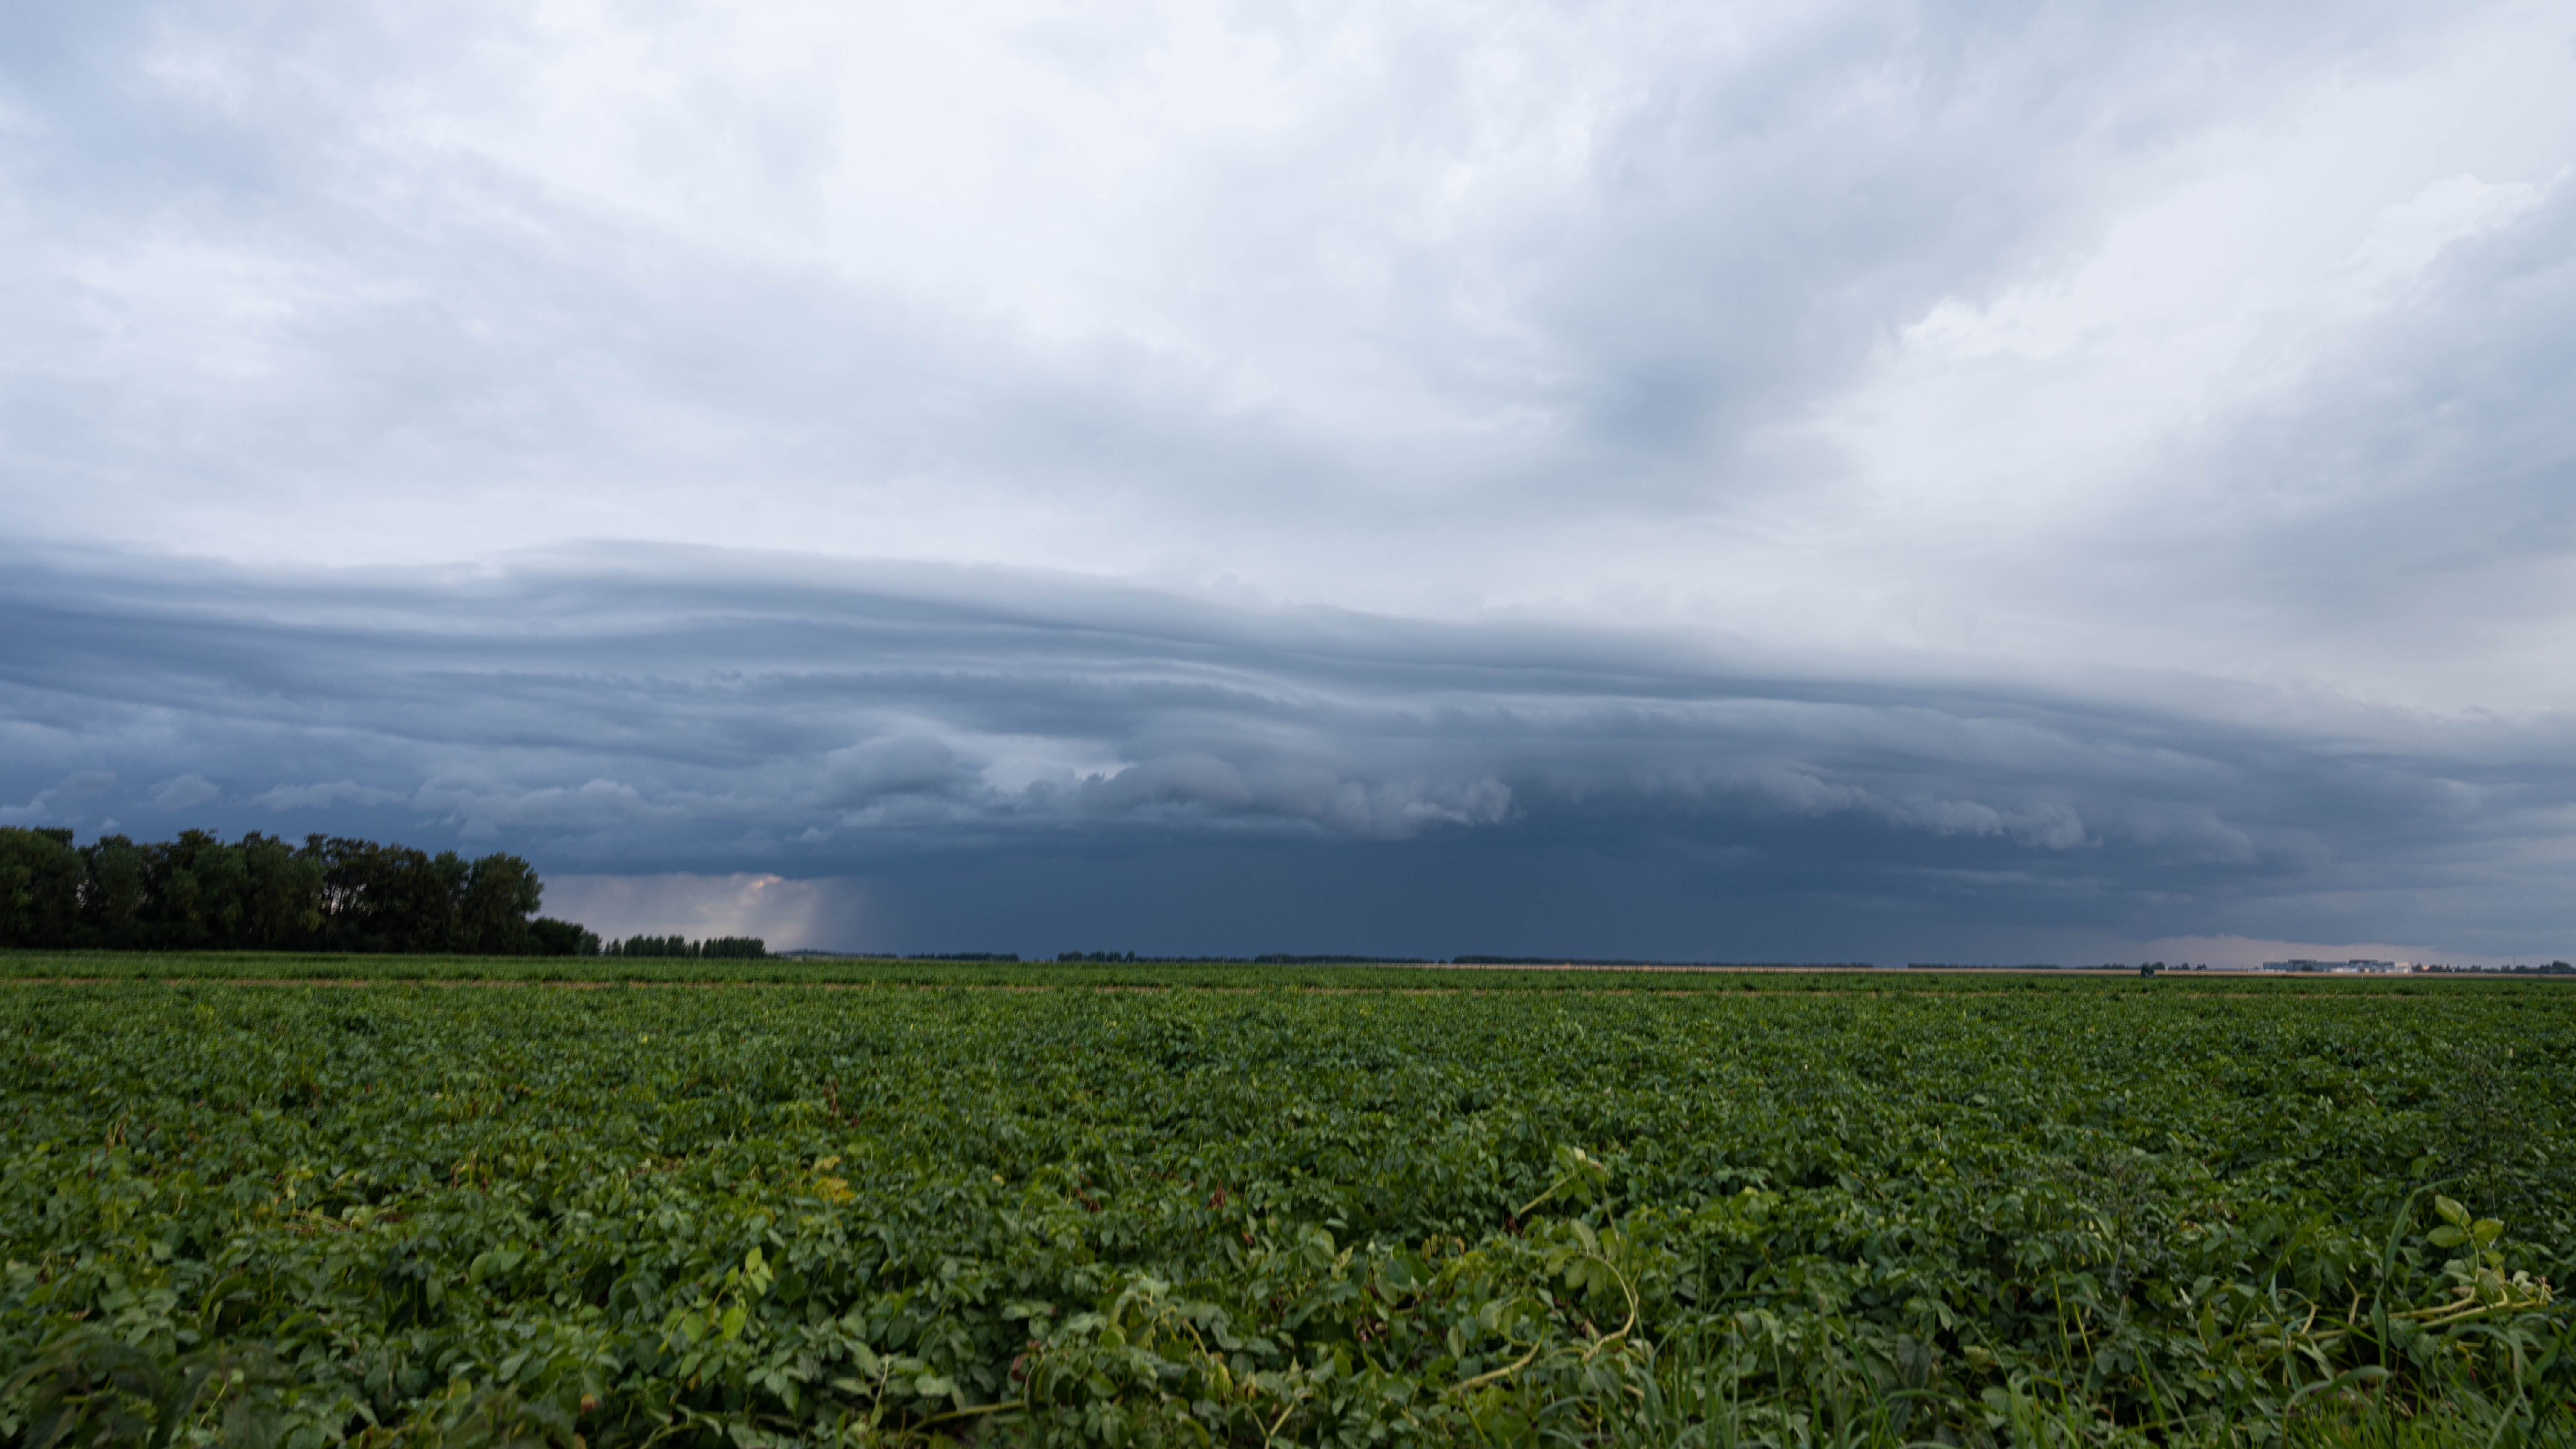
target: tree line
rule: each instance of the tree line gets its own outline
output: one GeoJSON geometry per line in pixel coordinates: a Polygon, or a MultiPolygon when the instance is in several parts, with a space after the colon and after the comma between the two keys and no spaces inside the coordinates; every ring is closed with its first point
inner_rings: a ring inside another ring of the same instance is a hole
{"type": "Polygon", "coordinates": [[[627,957],[703,959],[762,959],[768,955],[763,939],[748,937],[723,937],[694,941],[681,936],[660,937],[636,935],[621,941],[612,941],[580,953],[627,957]]]}
{"type": "Polygon", "coordinates": [[[577,924],[537,916],[543,884],[526,860],[501,852],[474,859],[357,839],[309,835],[301,846],[255,832],[232,844],[193,829],[170,841],[140,844],[116,834],[77,848],[71,829],[0,827],[0,947],[161,950],[279,950],[536,955],[598,954],[600,938],[577,924]]]}

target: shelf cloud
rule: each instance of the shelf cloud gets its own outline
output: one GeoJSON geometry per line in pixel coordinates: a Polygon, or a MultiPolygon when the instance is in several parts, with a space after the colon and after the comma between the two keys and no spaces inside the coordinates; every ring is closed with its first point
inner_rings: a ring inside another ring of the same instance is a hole
{"type": "MultiPolygon", "coordinates": [[[[1881,950],[1926,915],[2001,938],[2085,929],[2152,934],[2176,915],[2263,936],[2326,913],[2373,937],[2503,941],[2548,919],[2513,899],[2569,842],[2576,755],[2562,725],[2430,727],[2357,709],[2281,721],[2275,701],[2202,695],[2194,708],[2145,702],[2194,680],[2105,681],[2098,691],[1751,668],[1682,631],[1614,631],[1522,622],[1430,623],[1322,609],[1243,608],[1076,578],[698,550],[616,548],[516,560],[468,578],[406,570],[295,574],[198,566],[13,568],[7,607],[44,625],[0,651],[16,735],[5,788],[31,812],[78,827],[169,819],[283,833],[362,826],[407,839],[503,844],[582,876],[759,874],[939,886],[1122,858],[1157,876],[1184,854],[1254,914],[1343,892],[1359,859],[1405,910],[1374,927],[1416,950],[1475,936],[1496,913],[1563,919],[1632,950],[1719,952],[1737,938],[1779,950],[1805,938],[1881,950]],[[1563,892],[1513,898],[1533,875],[1567,881],[1563,892]],[[1572,884],[1607,872],[1620,880],[1604,898],[1572,884]],[[189,773],[127,787],[177,758],[189,773]]],[[[1193,925],[1160,948],[1216,949],[1193,925]]],[[[1114,896],[1092,929],[1117,929],[1114,896]]]]}

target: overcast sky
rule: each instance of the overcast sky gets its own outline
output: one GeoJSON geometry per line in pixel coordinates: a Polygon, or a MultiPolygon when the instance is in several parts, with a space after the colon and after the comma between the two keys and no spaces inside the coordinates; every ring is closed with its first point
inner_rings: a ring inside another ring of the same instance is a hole
{"type": "Polygon", "coordinates": [[[2576,18],[2564,4],[1425,5],[196,4],[20,6],[0,47],[0,824],[358,834],[535,860],[554,909],[606,930],[761,931],[777,946],[1636,955],[1679,959],[2246,960],[2288,950],[2484,960],[2576,955],[2576,18]]]}

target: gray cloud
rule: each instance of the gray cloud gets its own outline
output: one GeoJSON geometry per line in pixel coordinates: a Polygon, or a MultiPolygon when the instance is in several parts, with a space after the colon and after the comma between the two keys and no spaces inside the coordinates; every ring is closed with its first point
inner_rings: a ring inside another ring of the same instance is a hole
{"type": "MultiPolygon", "coordinates": [[[[665,147],[655,180],[485,129],[531,99],[529,66],[582,63],[497,11],[431,30],[373,10],[288,6],[269,24],[185,4],[56,17],[0,76],[30,123],[15,134],[19,356],[0,418],[24,438],[22,506],[48,534],[118,532],[273,556],[282,545],[434,556],[607,532],[870,551],[889,516],[931,509],[919,546],[1037,564],[1068,546],[1132,567],[1174,557],[1297,592],[1327,551],[1476,570],[1478,550],[1558,534],[1575,477],[1591,513],[1720,514],[1816,468],[1780,427],[1851,379],[1896,325],[2062,261],[2101,231],[2136,180],[2215,127],[2259,122],[2314,80],[2410,46],[2408,22],[2383,8],[2106,7],[2092,13],[1840,6],[1710,28],[1533,7],[1466,17],[1392,10],[1368,20],[1369,63],[1340,78],[1327,61],[1350,37],[1285,23],[1250,37],[1317,71],[1309,122],[1213,153],[1161,154],[1163,126],[1141,119],[1103,144],[1146,147],[1181,180],[1120,213],[1055,212],[975,280],[981,303],[933,294],[902,268],[852,271],[814,203],[845,115],[775,76],[702,76],[680,111],[602,109],[563,140],[665,147]],[[1047,228],[1118,252],[1111,291],[1133,317],[1058,340],[1032,313],[1111,304],[1044,293],[1047,228]],[[737,183],[771,230],[741,234],[673,192],[737,183]],[[1275,536],[1230,558],[1206,534],[1249,526],[1275,536]],[[710,508],[715,478],[770,507],[710,508]],[[757,122],[740,109],[766,86],[777,115],[757,122]]],[[[1149,62],[1159,17],[1083,75],[1076,88],[1149,62]]],[[[605,39],[670,66],[669,37],[614,20],[605,39]]]]}
{"type": "Polygon", "coordinates": [[[167,811],[187,810],[206,805],[220,798],[222,791],[209,781],[196,775],[180,775],[162,782],[154,788],[148,798],[154,807],[167,811]]]}
{"type": "MultiPolygon", "coordinates": [[[[2194,586],[2172,602],[2187,609],[2202,599],[2253,617],[2261,631],[2415,666],[2428,655],[2519,656],[2536,630],[2553,653],[2571,601],[2566,565],[2576,552],[2576,414],[2561,404],[2576,387],[2576,189],[2562,180],[2537,191],[2534,205],[2508,225],[2446,246],[2411,283],[2403,304],[2337,330],[2339,346],[2293,390],[2225,411],[2180,456],[2162,460],[2183,496],[2120,518],[2133,564],[2189,576],[2194,586]]],[[[2369,660],[2354,657],[2338,672],[2363,673],[2369,660]]]]}
{"type": "Polygon", "coordinates": [[[57,815],[68,814],[73,818],[82,818],[90,801],[116,783],[113,772],[88,770],[77,772],[49,787],[35,791],[26,804],[0,806],[0,825],[42,825],[54,823],[57,815]]]}
{"type": "Polygon", "coordinates": [[[824,757],[825,803],[846,807],[867,805],[891,796],[946,795],[970,788],[974,776],[947,745],[927,735],[884,736],[830,752],[824,757]]]}
{"type": "Polygon", "coordinates": [[[275,811],[326,809],[344,805],[373,805],[397,802],[405,798],[401,793],[359,785],[353,781],[341,781],[301,785],[280,785],[259,793],[253,800],[275,811]]]}
{"type": "MultiPolygon", "coordinates": [[[[924,863],[976,880],[1075,857],[1167,860],[1176,841],[1213,859],[1272,861],[1228,888],[1253,917],[1321,889],[1352,850],[1390,860],[1385,878],[1490,856],[1522,875],[1580,877],[1633,860],[1612,917],[1562,895],[1569,917],[1633,944],[1705,939],[1724,925],[1781,944],[1785,923],[1825,904],[1862,915],[1810,925],[1828,939],[1876,916],[1940,937],[1982,932],[2315,935],[2318,918],[2348,919],[2356,936],[2531,948],[2567,927],[2553,894],[2518,896],[2528,872],[2567,854],[2576,825],[2576,742],[2561,725],[2481,729],[2447,742],[2376,727],[2366,712],[2295,728],[2026,686],[1755,673],[1679,636],[1523,624],[1437,625],[1324,610],[1251,610],[1059,578],[665,550],[615,550],[535,560],[466,580],[418,572],[295,576],[21,563],[4,604],[42,629],[12,632],[0,673],[16,714],[81,722],[50,742],[56,758],[87,750],[123,779],[179,739],[229,791],[183,776],[138,797],[246,829],[291,806],[322,828],[373,829],[428,845],[506,845],[561,873],[687,872],[876,879],[875,910],[901,913],[924,863]]],[[[1481,892],[1426,897],[1390,931],[1473,935],[1481,892]]],[[[103,784],[76,810],[38,802],[72,825],[132,804],[103,784]]],[[[42,749],[12,760],[16,798],[46,789],[42,749]]],[[[1212,924],[1195,950],[1259,946],[1212,924]]]]}

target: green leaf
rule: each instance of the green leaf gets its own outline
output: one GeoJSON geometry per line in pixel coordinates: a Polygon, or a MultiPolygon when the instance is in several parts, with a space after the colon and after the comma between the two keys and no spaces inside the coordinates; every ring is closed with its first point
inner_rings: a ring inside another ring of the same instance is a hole
{"type": "Polygon", "coordinates": [[[227,1449],[269,1449],[278,1443],[281,1425],[278,1408],[264,1396],[236,1399],[227,1409],[222,1419],[221,1442],[227,1449]]]}
{"type": "Polygon", "coordinates": [[[2438,1214],[2447,1222],[2455,1227],[2465,1228],[2470,1223],[2470,1215],[2462,1205],[2447,1196],[2436,1195],[2435,1207],[2438,1214]]]}

